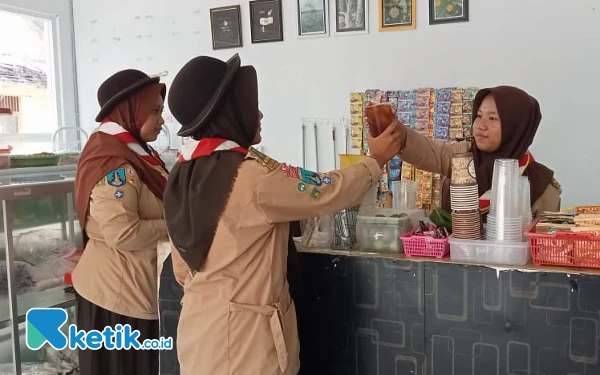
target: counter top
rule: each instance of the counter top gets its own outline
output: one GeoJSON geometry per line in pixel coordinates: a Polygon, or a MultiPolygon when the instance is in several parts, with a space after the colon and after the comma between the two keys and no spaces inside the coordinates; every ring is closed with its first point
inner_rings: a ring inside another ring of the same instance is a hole
{"type": "Polygon", "coordinates": [[[446,263],[460,265],[464,265],[479,266],[491,268],[497,270],[498,272],[505,271],[515,270],[523,272],[546,272],[570,274],[600,275],[600,269],[550,266],[542,265],[536,265],[532,263],[522,266],[512,266],[462,262],[452,260],[449,255],[441,259],[430,257],[414,257],[408,256],[403,253],[383,252],[375,252],[363,251],[359,249],[353,250],[338,250],[327,248],[307,248],[296,242],[297,250],[302,253],[324,254],[331,255],[357,257],[380,258],[393,259],[401,261],[426,262],[446,263]]]}

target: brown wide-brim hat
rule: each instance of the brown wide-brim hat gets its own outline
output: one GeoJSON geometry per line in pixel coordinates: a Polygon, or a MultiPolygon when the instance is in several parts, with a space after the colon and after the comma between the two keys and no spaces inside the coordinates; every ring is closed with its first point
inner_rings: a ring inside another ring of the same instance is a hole
{"type": "Polygon", "coordinates": [[[211,117],[218,108],[222,99],[241,65],[241,59],[237,53],[226,62],[209,56],[197,56],[184,65],[175,77],[169,91],[168,104],[170,111],[174,117],[182,126],[177,135],[183,137],[191,136],[208,123],[211,117]]]}
{"type": "MultiPolygon", "coordinates": [[[[128,69],[116,73],[103,82],[99,88],[97,95],[99,104],[101,108],[95,119],[99,123],[121,102],[145,87],[152,84],[160,82],[161,76],[166,75],[166,72],[154,76],[150,76],[138,70],[132,69],[128,69]]],[[[164,101],[166,94],[166,86],[160,91],[164,101]]]]}

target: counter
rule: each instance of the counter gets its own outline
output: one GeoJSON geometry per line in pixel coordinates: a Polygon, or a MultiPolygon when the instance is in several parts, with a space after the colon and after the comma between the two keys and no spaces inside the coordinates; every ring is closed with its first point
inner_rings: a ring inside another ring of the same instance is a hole
{"type": "Polygon", "coordinates": [[[600,374],[598,343],[600,311],[600,270],[545,267],[531,265],[512,268],[454,262],[448,258],[439,259],[407,257],[403,254],[393,254],[299,248],[302,269],[304,294],[298,304],[299,323],[302,346],[302,374],[339,374],[492,375],[501,374],[530,375],[600,374]]]}

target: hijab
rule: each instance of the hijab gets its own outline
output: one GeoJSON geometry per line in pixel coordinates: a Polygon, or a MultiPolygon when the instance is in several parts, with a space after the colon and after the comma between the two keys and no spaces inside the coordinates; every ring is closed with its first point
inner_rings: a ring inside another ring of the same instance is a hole
{"type": "MultiPolygon", "coordinates": [[[[91,192],[94,187],[107,173],[120,167],[125,164],[130,164],[136,171],[142,182],[147,185],[154,195],[162,200],[166,182],[164,176],[156,169],[152,167],[122,141],[111,135],[96,131],[91,135],[80,156],[77,167],[77,173],[75,183],[75,206],[82,231],[85,230],[91,192]]],[[[159,94],[164,98],[166,91],[165,84],[156,83],[145,87],[121,102],[109,114],[108,119],[120,125],[134,137],[142,147],[152,155],[146,142],[142,141],[140,134],[140,129],[150,115],[156,104],[156,99],[159,94]]]]}
{"type": "MultiPolygon", "coordinates": [[[[219,221],[226,205],[240,166],[246,154],[231,150],[222,150],[178,164],[172,170],[166,187],[164,201],[167,226],[172,241],[192,271],[197,271],[202,268],[210,250],[219,221]]],[[[259,126],[258,91],[257,73],[251,65],[239,68],[226,91],[220,104],[205,125],[192,135],[193,140],[201,140],[211,138],[220,138],[235,142],[246,150],[251,146],[259,126]]]]}
{"type": "MultiPolygon", "coordinates": [[[[473,114],[477,113],[485,97],[492,95],[496,105],[501,124],[501,144],[495,152],[486,152],[478,149],[474,141],[471,146],[476,173],[477,182],[480,196],[491,189],[494,164],[495,160],[500,158],[521,159],[528,151],[532,143],[542,118],[538,101],[521,89],[510,86],[500,86],[492,88],[486,88],[478,91],[473,102],[473,114]]],[[[553,179],[554,172],[536,161],[529,164],[524,173],[529,178],[531,190],[530,194],[532,206],[539,199],[553,179]]],[[[450,206],[449,195],[449,178],[444,185],[444,196],[445,206],[450,206]]]]}

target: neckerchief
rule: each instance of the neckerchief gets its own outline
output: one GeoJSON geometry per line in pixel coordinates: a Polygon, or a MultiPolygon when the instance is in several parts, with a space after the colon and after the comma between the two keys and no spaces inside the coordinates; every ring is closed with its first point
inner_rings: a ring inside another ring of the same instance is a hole
{"type": "Polygon", "coordinates": [[[219,151],[235,151],[246,155],[249,151],[235,142],[221,138],[204,138],[199,141],[191,139],[187,140],[185,144],[182,146],[182,150],[178,158],[178,162],[186,162],[201,157],[210,155],[214,152],[219,151]]]}

